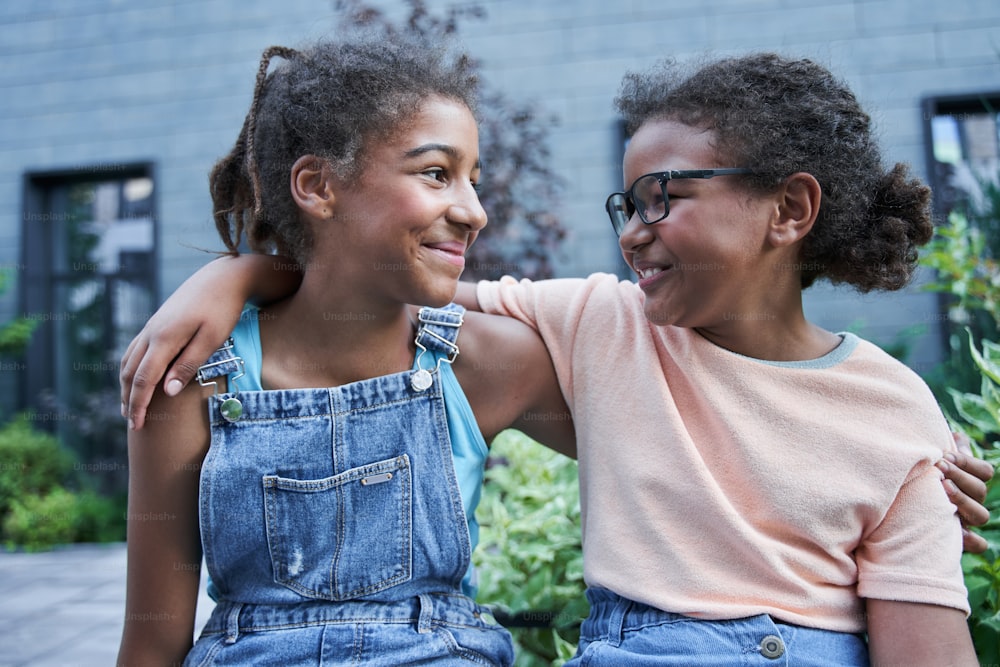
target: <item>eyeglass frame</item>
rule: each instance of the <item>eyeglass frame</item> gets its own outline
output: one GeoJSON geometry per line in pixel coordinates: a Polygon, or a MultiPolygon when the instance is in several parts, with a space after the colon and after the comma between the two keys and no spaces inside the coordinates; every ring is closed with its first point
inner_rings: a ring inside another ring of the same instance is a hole
{"type": "Polygon", "coordinates": [[[670,211],[667,185],[670,180],[693,179],[706,179],[724,175],[744,175],[753,173],[753,169],[745,168],[716,168],[708,169],[672,170],[644,174],[634,180],[631,186],[625,192],[615,192],[609,195],[606,200],[605,207],[616,235],[620,237],[631,216],[628,212],[629,203],[634,213],[638,213],[640,219],[644,224],[649,225],[659,222],[666,218],[670,211]],[[661,189],[664,205],[664,211],[663,215],[653,220],[648,220],[645,215],[635,204],[635,200],[633,192],[636,185],[642,180],[651,176],[656,177],[661,189]]]}

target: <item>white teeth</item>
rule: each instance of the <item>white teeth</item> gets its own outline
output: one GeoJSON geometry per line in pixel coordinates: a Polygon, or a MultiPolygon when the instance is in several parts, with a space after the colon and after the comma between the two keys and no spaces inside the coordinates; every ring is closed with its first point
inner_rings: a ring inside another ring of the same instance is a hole
{"type": "Polygon", "coordinates": [[[645,279],[657,274],[665,270],[661,268],[646,268],[638,272],[641,279],[645,279]]]}

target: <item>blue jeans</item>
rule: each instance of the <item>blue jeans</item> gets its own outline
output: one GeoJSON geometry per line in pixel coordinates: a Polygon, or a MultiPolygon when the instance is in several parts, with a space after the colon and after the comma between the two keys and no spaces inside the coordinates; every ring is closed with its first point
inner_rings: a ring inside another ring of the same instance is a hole
{"type": "Polygon", "coordinates": [[[861,636],[779,623],[766,614],[742,619],[716,621],[702,620],[667,612],[623,598],[605,589],[587,589],[591,611],[581,628],[581,638],[576,656],[564,667],[732,667],[758,665],[764,666],[817,667],[868,667],[867,644],[861,636]]]}

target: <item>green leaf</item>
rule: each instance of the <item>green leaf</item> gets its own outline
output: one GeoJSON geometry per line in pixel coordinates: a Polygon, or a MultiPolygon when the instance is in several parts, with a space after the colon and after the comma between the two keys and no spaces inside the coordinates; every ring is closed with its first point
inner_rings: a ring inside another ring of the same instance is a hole
{"type": "Polygon", "coordinates": [[[969,339],[970,353],[976,365],[984,375],[988,377],[995,383],[1000,383],[1000,365],[992,359],[983,356],[975,346],[971,329],[965,328],[969,339]]]}
{"type": "Polygon", "coordinates": [[[995,416],[989,411],[982,397],[974,394],[959,392],[949,387],[948,392],[952,397],[956,410],[962,418],[985,433],[992,433],[1000,431],[1000,427],[995,416]]]}

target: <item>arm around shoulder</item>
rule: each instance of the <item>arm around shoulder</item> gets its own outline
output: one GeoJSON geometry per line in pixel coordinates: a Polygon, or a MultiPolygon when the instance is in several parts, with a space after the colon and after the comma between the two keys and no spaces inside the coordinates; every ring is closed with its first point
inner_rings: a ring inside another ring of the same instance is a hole
{"type": "Polygon", "coordinates": [[[192,380],[198,368],[210,354],[222,344],[238,320],[244,304],[249,300],[269,302],[294,292],[302,278],[298,268],[291,260],[269,255],[247,254],[218,258],[200,269],[182,284],[153,315],[128,347],[121,361],[120,381],[123,418],[128,418],[130,428],[141,429],[145,421],[146,408],[153,392],[162,377],[164,390],[171,395],[176,394],[192,380]]]}
{"type": "Polygon", "coordinates": [[[466,314],[465,341],[460,340],[462,352],[456,370],[484,435],[489,440],[504,428],[515,428],[556,451],[575,458],[576,453],[575,434],[572,418],[558,381],[550,356],[538,333],[519,321],[507,317],[471,312],[466,314]]]}

